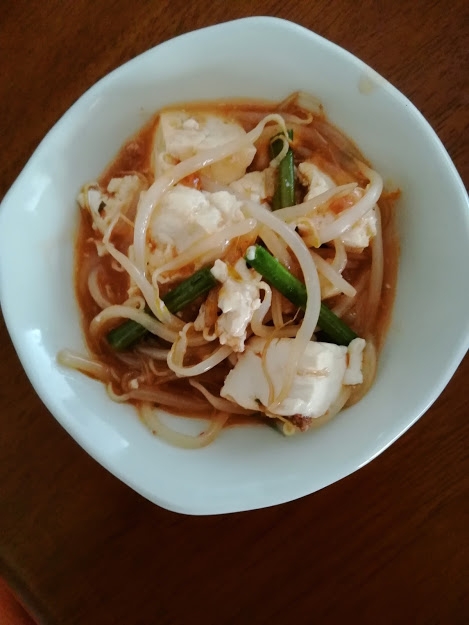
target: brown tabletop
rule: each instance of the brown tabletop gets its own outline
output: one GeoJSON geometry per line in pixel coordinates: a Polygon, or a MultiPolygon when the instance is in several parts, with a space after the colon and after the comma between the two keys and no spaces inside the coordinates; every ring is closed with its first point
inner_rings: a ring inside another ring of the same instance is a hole
{"type": "MultiPolygon", "coordinates": [[[[0,570],[41,622],[50,625],[91,624],[144,624],[333,623],[468,624],[469,618],[469,360],[467,356],[441,397],[420,421],[393,446],[364,469],[318,493],[286,505],[248,513],[196,518],[172,514],[146,501],[99,466],[70,438],[43,406],[27,380],[1,320],[0,399],[0,570]]],[[[466,1],[396,0],[319,0],[223,1],[59,0],[2,2],[0,17],[0,136],[2,151],[0,198],[4,195],[45,133],[89,86],[118,65],[158,43],[195,28],[253,14],[269,14],[296,21],[350,50],[385,76],[417,105],[441,138],[467,186],[469,181],[468,120],[468,63],[469,5],[466,1]]]]}

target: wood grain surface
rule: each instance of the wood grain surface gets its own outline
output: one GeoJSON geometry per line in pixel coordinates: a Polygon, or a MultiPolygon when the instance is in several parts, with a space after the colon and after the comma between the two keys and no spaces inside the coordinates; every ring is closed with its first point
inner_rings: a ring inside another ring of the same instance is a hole
{"type": "MultiPolygon", "coordinates": [[[[2,321],[0,327],[0,569],[40,622],[48,625],[185,624],[359,623],[464,625],[469,622],[469,357],[464,360],[450,384],[428,413],[384,454],[353,475],[309,497],[281,506],[254,512],[203,518],[181,517],[150,504],[100,467],[64,432],[38,399],[24,374],[2,321]]],[[[118,65],[158,43],[195,28],[253,14],[273,15],[296,21],[351,51],[380,72],[417,105],[441,138],[465,182],[469,182],[468,122],[469,96],[469,5],[466,1],[388,0],[211,1],[77,0],[3,0],[0,13],[0,139],[1,143],[0,198],[4,195],[45,133],[88,87],[118,65]]]]}

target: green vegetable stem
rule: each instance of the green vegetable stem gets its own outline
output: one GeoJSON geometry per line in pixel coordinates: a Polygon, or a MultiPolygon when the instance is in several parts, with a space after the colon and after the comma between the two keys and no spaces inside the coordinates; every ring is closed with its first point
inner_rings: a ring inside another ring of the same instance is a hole
{"type": "MultiPolygon", "coordinates": [[[[294,276],[275,258],[264,248],[259,245],[255,245],[248,248],[245,258],[247,263],[263,276],[267,282],[276,289],[296,306],[304,310],[307,302],[307,292],[304,284],[294,276]]],[[[357,336],[355,332],[329,309],[325,304],[321,303],[318,325],[331,341],[340,345],[348,345],[357,336]]]]}
{"type": "MultiPolygon", "coordinates": [[[[162,299],[170,312],[174,314],[182,310],[188,305],[207,292],[218,283],[209,268],[205,267],[197,271],[191,276],[183,281],[173,289],[168,292],[162,299]]],[[[107,340],[110,346],[118,351],[124,351],[130,347],[145,336],[148,332],[142,325],[132,320],[128,320],[107,333],[107,340]]]]}

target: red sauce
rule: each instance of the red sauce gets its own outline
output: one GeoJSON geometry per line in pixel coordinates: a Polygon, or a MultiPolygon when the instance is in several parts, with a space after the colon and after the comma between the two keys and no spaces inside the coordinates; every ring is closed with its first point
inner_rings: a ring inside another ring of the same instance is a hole
{"type": "MultiPolygon", "coordinates": [[[[81,311],[84,334],[92,352],[123,375],[128,368],[116,356],[105,340],[93,341],[89,331],[90,322],[100,310],[90,295],[87,285],[89,272],[99,264],[99,281],[112,303],[121,303],[126,299],[129,282],[126,273],[117,271],[109,256],[99,257],[93,240],[97,238],[88,215],[82,211],[76,242],[75,259],[75,282],[77,299],[81,311]]],[[[324,115],[317,114],[308,126],[295,125],[294,145],[295,161],[300,161],[309,158],[339,184],[357,181],[362,184],[366,183],[355,164],[355,157],[367,162],[353,143],[328,123],[324,115]]],[[[376,322],[373,328],[368,327],[366,312],[367,292],[365,288],[351,314],[347,315],[346,320],[359,334],[372,333],[378,348],[382,346],[390,321],[395,294],[399,252],[399,247],[394,223],[395,203],[399,195],[398,190],[384,193],[379,203],[381,209],[384,253],[384,272],[383,287],[376,322]]],[[[97,180],[105,188],[111,178],[138,171],[151,184],[154,177],[152,166],[152,145],[159,118],[157,113],[137,134],[126,141],[114,159],[97,180]]],[[[262,102],[245,102],[240,100],[235,102],[203,103],[193,103],[182,106],[189,112],[193,110],[222,113],[239,121],[248,132],[266,115],[273,110],[272,105],[262,102]]],[[[363,273],[369,272],[371,256],[368,248],[354,266],[344,272],[344,277],[356,286],[363,273]]],[[[220,388],[230,365],[225,364],[217,369],[216,373],[199,377],[201,382],[213,385],[213,391],[220,388]]],[[[258,153],[251,168],[265,168],[268,163],[268,143],[258,141],[258,153]]],[[[167,387],[174,393],[200,398],[188,384],[187,380],[177,380],[167,387]]],[[[227,254],[238,259],[247,246],[252,243],[248,236],[233,242],[227,254]]],[[[200,190],[200,177],[195,173],[183,179],[182,183],[200,190]]],[[[125,230],[116,245],[125,253],[132,237],[125,230]]],[[[229,425],[259,421],[259,417],[244,417],[232,416],[229,421],[229,425]]],[[[348,198],[342,198],[332,202],[332,210],[338,214],[347,207],[348,198]]],[[[193,318],[197,313],[198,305],[183,313],[185,319],[193,318]]],[[[293,106],[284,112],[298,114],[298,110],[293,106]]],[[[186,268],[187,276],[193,272],[193,266],[186,268]]],[[[329,300],[328,304],[333,305],[335,300],[329,300]]]]}

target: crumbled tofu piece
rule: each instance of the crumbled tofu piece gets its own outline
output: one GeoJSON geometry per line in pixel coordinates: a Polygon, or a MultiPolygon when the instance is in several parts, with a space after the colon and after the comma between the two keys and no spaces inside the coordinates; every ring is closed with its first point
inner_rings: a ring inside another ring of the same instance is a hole
{"type": "Polygon", "coordinates": [[[211,270],[212,275],[220,282],[223,283],[227,281],[229,276],[228,269],[228,265],[224,262],[218,259],[217,259],[214,264],[211,270]]]}
{"type": "Polygon", "coordinates": [[[164,195],[151,220],[149,231],[150,267],[156,267],[177,255],[199,240],[211,234],[232,223],[242,221],[244,216],[241,210],[241,204],[235,196],[226,191],[212,193],[181,185],[176,185],[164,195]]]}
{"type": "Polygon", "coordinates": [[[361,250],[369,246],[371,239],[377,234],[377,221],[375,208],[373,207],[357,222],[350,228],[342,234],[341,239],[343,243],[348,249],[361,250]]]}
{"type": "MultiPolygon", "coordinates": [[[[156,176],[158,176],[176,163],[204,151],[227,143],[245,137],[246,133],[242,126],[235,121],[217,115],[200,112],[190,114],[184,111],[169,111],[161,113],[156,135],[154,151],[156,176]]],[[[253,160],[256,150],[253,145],[248,145],[232,155],[203,169],[204,174],[221,183],[228,184],[242,177],[253,160]]]]}
{"type": "Polygon", "coordinates": [[[103,190],[97,183],[89,185],[82,190],[78,196],[78,202],[81,207],[88,210],[92,216],[94,225],[103,234],[111,222],[118,214],[124,215],[133,220],[140,195],[140,192],[146,188],[145,182],[139,176],[133,175],[127,175],[119,178],[112,178],[109,182],[106,190],[103,190]]]}
{"type": "Polygon", "coordinates": [[[260,307],[261,303],[259,285],[262,277],[254,270],[248,268],[245,261],[241,257],[233,268],[229,268],[223,261],[217,259],[211,273],[222,283],[218,297],[218,307],[221,311],[216,323],[215,332],[221,344],[230,346],[236,352],[243,352],[245,348],[245,342],[247,334],[247,328],[255,311],[260,307]]]}
{"type": "Polygon", "coordinates": [[[190,119],[186,119],[183,123],[183,128],[186,130],[198,130],[199,126],[198,122],[194,119],[192,118],[188,118],[190,119]]]}
{"type": "MultiPolygon", "coordinates": [[[[278,407],[268,408],[273,399],[270,389],[277,395],[280,391],[284,382],[285,370],[293,343],[293,338],[274,339],[267,345],[265,339],[254,337],[247,342],[245,352],[239,356],[237,363],[228,375],[221,391],[221,396],[234,401],[245,408],[256,410],[260,404],[269,409],[269,414],[287,417],[297,415],[314,418],[324,415],[338,396],[345,381],[348,351],[346,347],[327,343],[310,342],[299,364],[289,396],[278,407]]],[[[354,360],[352,376],[356,374],[357,361],[354,360]]]]}
{"type": "Polygon", "coordinates": [[[352,385],[361,384],[363,380],[362,366],[363,362],[363,352],[367,342],[361,338],[356,338],[351,341],[348,347],[348,365],[344,377],[344,385],[352,385]]]}
{"type": "Polygon", "coordinates": [[[246,174],[238,180],[233,181],[230,185],[234,192],[247,197],[256,202],[263,202],[268,197],[273,195],[273,190],[268,191],[268,187],[270,179],[268,176],[268,170],[261,171],[253,171],[246,174]]]}
{"type": "Polygon", "coordinates": [[[87,191],[81,191],[78,197],[78,202],[82,208],[86,208],[89,209],[92,215],[99,215],[100,209],[104,208],[104,200],[105,196],[104,192],[97,186],[90,186],[87,191]]]}
{"type": "Polygon", "coordinates": [[[336,186],[333,180],[328,175],[323,172],[313,163],[309,161],[305,161],[298,165],[298,176],[300,181],[303,185],[308,187],[308,191],[304,199],[309,200],[336,186]]]}
{"type": "MultiPolygon", "coordinates": [[[[375,208],[373,208],[342,235],[341,240],[348,249],[362,250],[370,245],[370,241],[377,233],[375,208]]],[[[312,162],[306,161],[298,165],[298,174],[302,185],[310,187],[305,197],[305,201],[312,199],[317,196],[336,186],[334,182],[328,175],[323,172],[312,162]]],[[[308,226],[308,219],[303,219],[298,225],[300,233],[304,236],[314,234],[308,226]]],[[[363,194],[363,190],[358,188],[351,194],[356,196],[357,202],[363,194]]],[[[325,212],[324,217],[325,221],[330,221],[337,216],[325,212]]]]}

